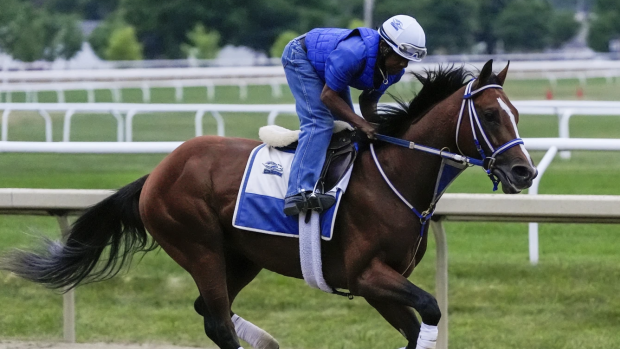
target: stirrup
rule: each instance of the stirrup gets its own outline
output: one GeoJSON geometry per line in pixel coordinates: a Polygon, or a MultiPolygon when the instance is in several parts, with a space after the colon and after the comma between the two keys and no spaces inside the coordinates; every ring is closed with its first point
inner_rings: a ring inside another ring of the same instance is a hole
{"type": "Polygon", "coordinates": [[[304,211],[314,210],[320,213],[328,209],[334,205],[336,201],[335,197],[325,194],[310,192],[302,192],[294,196],[285,199],[284,214],[288,216],[297,215],[304,211]]]}
{"type": "Polygon", "coordinates": [[[328,209],[334,205],[336,201],[335,197],[331,196],[332,195],[322,194],[313,192],[307,197],[308,203],[308,209],[316,211],[320,213],[328,209]]]}

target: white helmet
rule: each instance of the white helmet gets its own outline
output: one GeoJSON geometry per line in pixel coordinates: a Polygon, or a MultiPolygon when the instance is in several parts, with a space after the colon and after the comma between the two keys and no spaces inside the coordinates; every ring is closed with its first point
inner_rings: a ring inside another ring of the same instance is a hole
{"type": "Polygon", "coordinates": [[[415,19],[409,16],[403,15],[397,15],[390,18],[382,24],[378,31],[380,35],[390,46],[397,53],[401,56],[409,60],[419,62],[426,56],[427,52],[425,45],[425,34],[423,29],[415,19]]]}

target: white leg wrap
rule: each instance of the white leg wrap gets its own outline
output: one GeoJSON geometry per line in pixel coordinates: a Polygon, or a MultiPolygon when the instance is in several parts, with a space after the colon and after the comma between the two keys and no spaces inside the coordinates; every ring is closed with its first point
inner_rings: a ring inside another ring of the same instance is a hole
{"type": "Polygon", "coordinates": [[[250,344],[254,349],[278,349],[280,344],[268,333],[257,326],[235,314],[231,319],[235,327],[238,337],[250,344]]]}
{"type": "Polygon", "coordinates": [[[438,330],[437,326],[432,326],[422,323],[417,343],[416,349],[435,349],[438,336],[438,330]]]}

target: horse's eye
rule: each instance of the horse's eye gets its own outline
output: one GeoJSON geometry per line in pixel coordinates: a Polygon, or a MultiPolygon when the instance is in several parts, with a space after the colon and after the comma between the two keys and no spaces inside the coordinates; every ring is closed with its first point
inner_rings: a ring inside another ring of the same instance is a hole
{"type": "Polygon", "coordinates": [[[498,121],[498,115],[497,111],[493,110],[487,110],[483,112],[483,114],[485,121],[497,123],[498,121]]]}

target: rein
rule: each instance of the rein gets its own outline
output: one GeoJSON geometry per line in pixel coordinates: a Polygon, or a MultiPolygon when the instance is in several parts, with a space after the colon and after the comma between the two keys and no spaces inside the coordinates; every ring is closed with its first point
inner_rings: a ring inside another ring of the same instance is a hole
{"type": "MultiPolygon", "coordinates": [[[[453,153],[445,150],[418,144],[414,142],[402,139],[379,134],[375,134],[377,139],[395,145],[413,150],[416,150],[442,157],[444,162],[456,162],[453,167],[461,166],[461,170],[455,175],[453,179],[468,166],[479,166],[483,168],[493,183],[494,185],[493,191],[497,191],[499,180],[492,172],[495,163],[496,157],[514,146],[525,143],[521,138],[516,138],[496,148],[492,146],[480,122],[472,97],[484,90],[491,88],[503,89],[501,85],[493,84],[487,85],[473,91],[472,88],[475,79],[473,79],[467,84],[459,113],[456,132],[456,143],[460,154],[453,153]],[[481,159],[476,159],[463,155],[458,143],[458,136],[466,105],[469,113],[469,117],[474,141],[476,148],[480,154],[481,159]],[[488,148],[493,153],[488,158],[478,139],[477,132],[479,131],[488,148]]],[[[420,219],[421,227],[421,231],[420,235],[423,236],[425,227],[428,221],[432,217],[437,202],[441,196],[442,192],[438,192],[438,187],[436,186],[433,200],[428,209],[420,213],[415,207],[404,198],[391,182],[383,170],[376,156],[373,144],[371,143],[370,148],[373,159],[380,173],[388,185],[406,206],[410,208],[415,215],[420,219]]],[[[438,183],[442,178],[445,167],[443,165],[438,175],[438,183]]]]}

